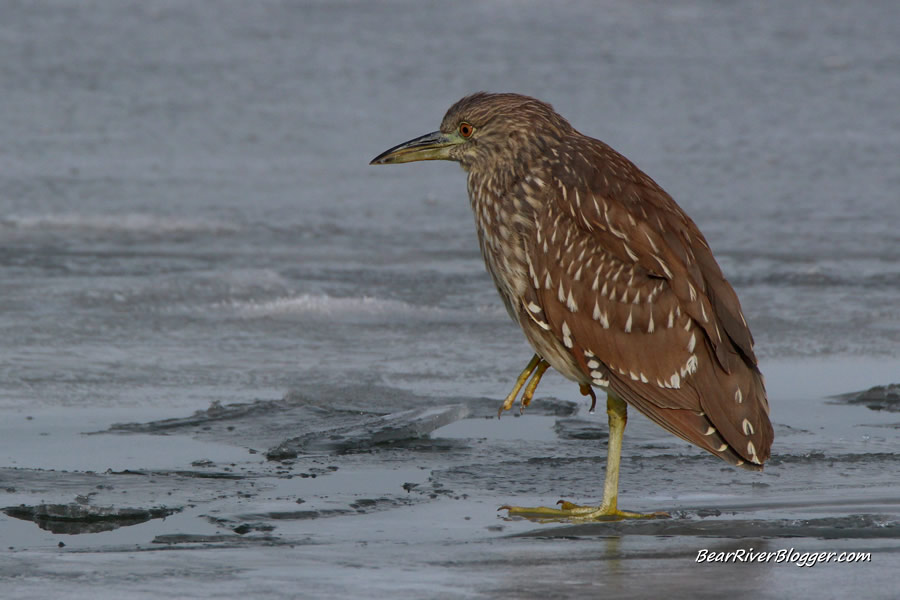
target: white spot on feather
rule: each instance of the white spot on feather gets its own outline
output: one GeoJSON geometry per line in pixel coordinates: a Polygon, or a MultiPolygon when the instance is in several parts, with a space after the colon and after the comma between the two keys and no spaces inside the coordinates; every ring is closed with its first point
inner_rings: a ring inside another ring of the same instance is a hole
{"type": "Polygon", "coordinates": [[[680,388],[681,379],[679,373],[675,373],[670,377],[669,383],[672,388],[676,389],[680,388]]]}
{"type": "Polygon", "coordinates": [[[749,420],[745,418],[742,423],[742,428],[745,435],[751,435],[754,433],[754,429],[752,425],[749,420]]]}
{"type": "Polygon", "coordinates": [[[601,326],[605,329],[609,329],[609,321],[608,316],[606,312],[601,310],[598,303],[596,301],[592,317],[596,320],[600,321],[601,326]]]}
{"type": "Polygon", "coordinates": [[[564,345],[568,348],[572,348],[574,344],[571,338],[571,331],[567,323],[563,320],[562,327],[563,339],[564,345]]]}
{"type": "Polygon", "coordinates": [[[698,359],[696,354],[692,354],[690,358],[686,361],[685,368],[686,374],[692,374],[696,372],[698,368],[698,359]]]}
{"type": "Polygon", "coordinates": [[[626,234],[620,230],[616,229],[612,223],[609,216],[609,212],[607,212],[603,215],[607,218],[606,219],[609,231],[618,238],[623,239],[627,239],[626,234]]]}
{"type": "Polygon", "coordinates": [[[646,238],[650,244],[652,249],[654,253],[658,252],[658,248],[649,232],[650,231],[644,230],[644,234],[646,238]]]}
{"type": "Polygon", "coordinates": [[[663,270],[667,278],[671,279],[673,276],[667,264],[658,256],[654,254],[654,258],[658,263],[663,270]]]}
{"type": "Polygon", "coordinates": [[[759,460],[755,446],[752,441],[747,443],[747,452],[751,457],[751,462],[757,464],[761,464],[761,461],[759,460]]]}
{"type": "Polygon", "coordinates": [[[566,302],[567,306],[571,312],[577,312],[578,307],[575,301],[571,290],[570,289],[566,302]]]}

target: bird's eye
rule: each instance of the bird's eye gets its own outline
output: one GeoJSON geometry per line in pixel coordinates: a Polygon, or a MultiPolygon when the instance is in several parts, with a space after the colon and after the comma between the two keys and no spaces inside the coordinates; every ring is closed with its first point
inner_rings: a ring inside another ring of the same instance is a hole
{"type": "Polygon", "coordinates": [[[470,124],[466,122],[462,122],[458,127],[458,131],[460,135],[464,138],[469,138],[474,132],[474,127],[470,124]]]}

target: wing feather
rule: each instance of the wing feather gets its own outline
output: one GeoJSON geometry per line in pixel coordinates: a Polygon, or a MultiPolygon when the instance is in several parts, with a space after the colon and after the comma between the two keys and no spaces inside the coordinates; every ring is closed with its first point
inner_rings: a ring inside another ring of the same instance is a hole
{"type": "Polygon", "coordinates": [[[733,289],[726,281],[699,229],[663,190],[629,161],[600,142],[593,139],[590,152],[572,150],[568,153],[587,164],[554,171],[551,181],[558,191],[536,216],[538,230],[545,232],[541,244],[532,239],[525,250],[534,276],[527,296],[540,310],[540,320],[568,351],[587,379],[606,379],[614,392],[667,430],[735,464],[748,463],[751,468],[767,459],[773,436],[765,390],[753,350],[753,341],[733,289]]]}

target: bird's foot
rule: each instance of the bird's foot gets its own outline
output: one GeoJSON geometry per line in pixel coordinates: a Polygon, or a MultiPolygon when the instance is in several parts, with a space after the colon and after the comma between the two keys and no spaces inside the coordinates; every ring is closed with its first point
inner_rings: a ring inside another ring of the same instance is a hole
{"type": "Polygon", "coordinates": [[[524,412],[525,408],[530,404],[536,389],[545,371],[549,368],[549,364],[536,354],[518,377],[515,385],[498,410],[498,419],[504,411],[511,409],[522,387],[525,386],[520,403],[520,414],[524,412]],[[524,384],[528,381],[527,386],[524,384]]]}
{"type": "Polygon", "coordinates": [[[513,389],[503,402],[498,410],[497,416],[500,418],[503,412],[511,409],[514,404],[520,388],[517,387],[513,389]]]}
{"type": "Polygon", "coordinates": [[[614,503],[597,506],[587,506],[579,505],[566,501],[561,500],[557,503],[560,508],[543,507],[523,507],[504,505],[497,510],[507,510],[510,517],[517,516],[540,522],[550,522],[569,521],[576,522],[599,521],[616,521],[626,519],[646,519],[671,518],[670,514],[662,511],[650,513],[641,513],[619,510],[614,503]]]}
{"type": "Polygon", "coordinates": [[[526,407],[530,405],[537,387],[544,373],[549,367],[549,363],[543,362],[538,364],[534,375],[526,387],[522,395],[520,402],[520,414],[524,414],[526,407]]]}

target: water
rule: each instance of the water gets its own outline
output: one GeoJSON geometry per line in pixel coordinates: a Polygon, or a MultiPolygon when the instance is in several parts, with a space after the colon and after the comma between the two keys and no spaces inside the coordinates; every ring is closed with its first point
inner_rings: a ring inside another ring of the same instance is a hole
{"type": "MultiPolygon", "coordinates": [[[[549,374],[538,393],[561,401],[492,429],[486,421],[531,352],[501,305],[479,256],[462,172],[446,162],[371,168],[367,161],[389,146],[435,129],[449,104],[473,90],[518,91],[549,101],[580,130],[612,144],[662,184],[697,222],[741,298],[769,383],[779,452],[789,458],[767,470],[764,518],[807,518],[805,511],[781,508],[804,497],[802,486],[783,486],[788,477],[826,495],[849,476],[850,490],[874,476],[889,496],[898,492],[880,473],[895,467],[896,417],[823,403],[826,396],[898,381],[900,330],[900,166],[900,9],[894,2],[640,3],[536,2],[372,3],[192,2],[150,0],[138,3],[6,2],[0,9],[0,331],[0,409],[7,466],[1,479],[15,489],[2,505],[70,500],[82,482],[56,481],[49,470],[187,469],[198,458],[241,465],[263,487],[285,483],[258,455],[236,458],[248,448],[263,452],[305,432],[347,426],[350,412],[381,414],[464,404],[473,416],[399,450],[312,458],[360,475],[360,495],[389,499],[359,518],[394,535],[361,537],[351,516],[278,524],[274,534],[295,542],[310,534],[338,564],[350,562],[360,543],[391,548],[391,560],[418,564],[416,575],[379,560],[378,589],[400,597],[478,595],[479,589],[452,584],[465,540],[508,558],[471,581],[484,582],[518,564],[506,533],[529,531],[529,524],[505,523],[485,541],[495,507],[507,500],[549,502],[556,494],[595,495],[603,453],[597,442],[559,434],[554,418],[589,419],[603,433],[602,411],[591,418],[572,384],[549,374]],[[212,403],[279,402],[289,391],[301,399],[267,419],[257,412],[228,422],[235,428],[169,430],[173,445],[140,441],[146,458],[101,460],[147,435],[78,436],[120,422],[145,422],[186,416],[212,403]],[[394,468],[421,468],[468,501],[380,486],[394,468]],[[796,459],[817,451],[851,464],[839,475],[796,459]],[[449,550],[425,525],[462,516],[449,550]],[[23,493],[31,476],[48,479],[42,496],[23,493]],[[564,458],[561,470],[540,466],[547,455],[564,458]],[[348,532],[329,546],[330,528],[348,532]]],[[[0,532],[22,577],[3,584],[17,597],[92,594],[59,560],[109,566],[112,594],[133,568],[114,542],[72,536],[97,553],[57,554],[54,537],[29,539],[36,526],[1,517],[0,532]]],[[[637,418],[628,426],[637,462],[623,472],[623,492],[644,509],[670,508],[720,466],[637,418]],[[687,480],[674,476],[663,457],[679,455],[687,480]]],[[[240,521],[241,502],[123,530],[141,550],[142,593],[149,597],[180,577],[200,596],[242,593],[215,586],[217,559],[243,561],[257,549],[179,550],[200,574],[171,575],[168,553],[146,553],[155,534],[208,534],[198,515],[216,509],[240,521]]],[[[246,574],[274,596],[290,597],[297,570],[279,571],[279,547],[246,574]]],[[[333,565],[310,595],[359,594],[361,579],[333,565]]],[[[690,538],[658,549],[626,536],[618,552],[661,552],[663,571],[683,561],[690,538]]],[[[304,493],[313,509],[344,509],[355,494],[342,487],[304,493]]],[[[568,553],[557,541],[527,548],[552,563],[568,553]]],[[[554,588],[563,596],[587,589],[561,577],[554,588]]],[[[299,552],[300,574],[317,571],[316,557],[299,552]]],[[[526,594],[514,580],[481,589],[526,594]]],[[[163,494],[151,486],[133,492],[149,504],[163,494]]],[[[758,481],[727,469],[718,483],[758,481]]],[[[754,583],[746,589],[778,597],[778,588],[754,583]]],[[[816,585],[841,580],[834,569],[816,585]]],[[[867,568],[874,583],[888,573],[867,568]]],[[[728,504],[715,492],[704,502],[728,504]]],[[[573,565],[571,581],[587,576],[573,565]]],[[[686,578],[676,586],[697,593],[686,578]]]]}

